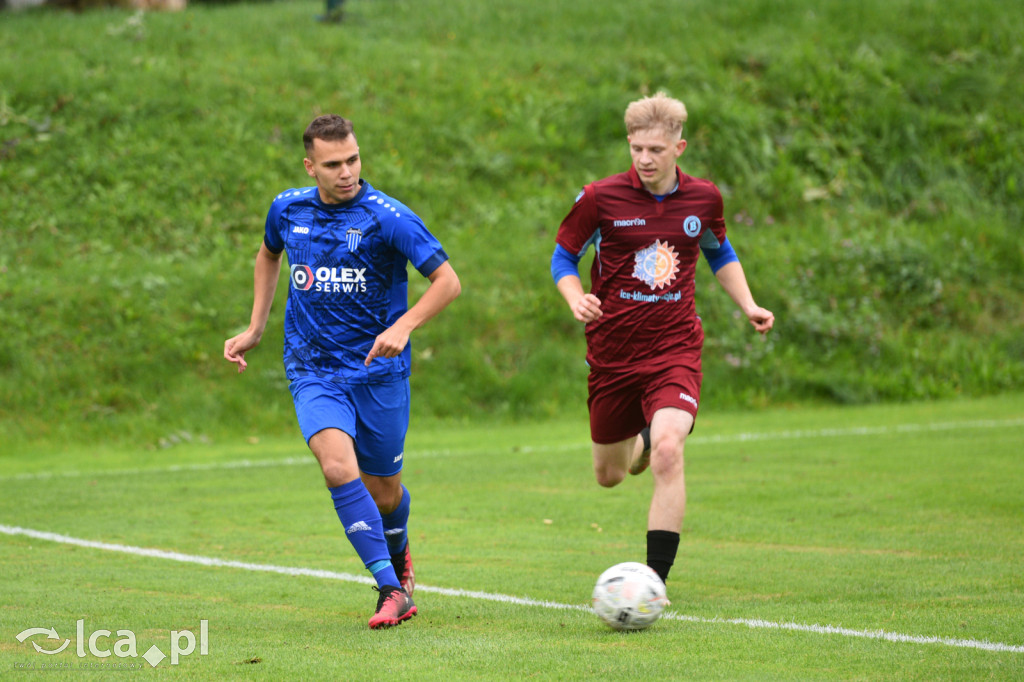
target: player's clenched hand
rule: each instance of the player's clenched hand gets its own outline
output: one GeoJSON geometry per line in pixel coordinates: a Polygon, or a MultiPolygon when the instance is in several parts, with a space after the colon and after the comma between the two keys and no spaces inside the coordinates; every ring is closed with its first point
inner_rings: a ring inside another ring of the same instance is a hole
{"type": "Polygon", "coordinates": [[[364,362],[365,366],[369,367],[373,359],[378,357],[387,358],[391,358],[396,357],[403,352],[409,340],[410,334],[402,330],[392,326],[376,337],[375,341],[364,362]]]}
{"type": "Polygon", "coordinates": [[[244,357],[245,353],[255,347],[259,343],[261,336],[247,329],[246,331],[225,341],[224,350],[224,358],[237,365],[239,374],[248,367],[244,357]]]}
{"type": "Polygon", "coordinates": [[[766,333],[774,326],[774,316],[772,312],[763,308],[758,307],[748,313],[748,318],[756,331],[762,334],[766,333]]]}
{"type": "Polygon", "coordinates": [[[601,317],[602,313],[600,300],[591,293],[587,293],[576,300],[572,307],[573,314],[578,321],[588,323],[601,317]]]}

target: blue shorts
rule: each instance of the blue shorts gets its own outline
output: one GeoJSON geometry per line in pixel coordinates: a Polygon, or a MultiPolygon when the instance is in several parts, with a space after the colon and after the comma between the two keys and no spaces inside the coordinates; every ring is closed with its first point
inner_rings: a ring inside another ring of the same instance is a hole
{"type": "Polygon", "coordinates": [[[402,470],[404,455],[404,443],[409,424],[410,404],[410,391],[408,378],[390,383],[358,384],[338,383],[312,376],[295,379],[290,385],[300,429],[307,443],[312,436],[326,428],[337,428],[353,437],[358,465],[362,472],[376,476],[393,476],[402,470]]]}

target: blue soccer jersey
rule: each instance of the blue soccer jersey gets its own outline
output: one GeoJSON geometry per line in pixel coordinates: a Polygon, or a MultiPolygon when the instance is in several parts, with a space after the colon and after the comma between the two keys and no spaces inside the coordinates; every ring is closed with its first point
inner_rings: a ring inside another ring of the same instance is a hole
{"type": "Polygon", "coordinates": [[[274,253],[286,252],[291,275],[285,313],[284,364],[289,380],[311,375],[343,382],[360,383],[388,382],[406,378],[410,374],[411,344],[396,358],[375,358],[367,368],[364,363],[376,337],[407,311],[407,265],[409,261],[425,277],[449,259],[439,242],[409,208],[362,182],[360,191],[351,201],[340,204],[323,204],[315,186],[285,191],[274,199],[266,220],[264,244],[274,253]]]}

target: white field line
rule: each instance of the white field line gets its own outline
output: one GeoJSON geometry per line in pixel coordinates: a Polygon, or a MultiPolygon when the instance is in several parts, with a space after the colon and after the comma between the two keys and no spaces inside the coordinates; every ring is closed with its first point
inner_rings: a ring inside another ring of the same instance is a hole
{"type": "MultiPolygon", "coordinates": [[[[708,443],[719,444],[774,440],[785,440],[867,436],[1007,428],[1024,427],[1024,417],[1015,419],[928,423],[873,427],[869,426],[841,428],[756,432],[705,436],[693,435],[686,442],[695,444],[708,443]]],[[[65,478],[170,473],[308,465],[313,462],[311,454],[273,459],[253,460],[247,459],[232,461],[158,467],[117,469],[88,472],[69,470],[53,472],[36,472],[0,476],[0,482],[56,479],[65,478]]],[[[410,451],[405,454],[414,459],[457,456],[480,451],[481,447],[462,450],[436,450],[410,451]]],[[[521,446],[519,452],[558,452],[580,449],[589,450],[590,444],[582,441],[577,443],[534,447],[521,446]]]]}
{"type": "MultiPolygon", "coordinates": [[[[242,570],[370,584],[374,582],[370,577],[323,570],[233,561],[155,549],[92,541],[54,533],[0,524],[0,533],[89,548],[213,567],[233,568],[242,570]]],[[[1014,645],[978,640],[901,634],[882,630],[859,630],[827,625],[811,625],[750,619],[707,618],[685,615],[669,611],[662,616],[666,619],[705,624],[723,624],[740,625],[755,629],[772,629],[924,645],[939,645],[996,652],[1024,653],[1024,645],[1014,645]]],[[[438,587],[416,584],[417,591],[459,598],[476,599],[522,606],[530,606],[552,609],[591,612],[587,605],[561,603],[487,592],[438,587]]]]}
{"type": "Polygon", "coordinates": [[[224,470],[290,466],[315,463],[313,456],[309,454],[305,456],[293,456],[276,459],[254,460],[249,459],[182,465],[171,465],[163,467],[129,468],[92,471],[82,471],[70,470],[54,472],[37,472],[0,476],[0,481],[17,481],[54,479],[84,477],[96,477],[122,475],[159,474],[216,470],[224,470]]]}

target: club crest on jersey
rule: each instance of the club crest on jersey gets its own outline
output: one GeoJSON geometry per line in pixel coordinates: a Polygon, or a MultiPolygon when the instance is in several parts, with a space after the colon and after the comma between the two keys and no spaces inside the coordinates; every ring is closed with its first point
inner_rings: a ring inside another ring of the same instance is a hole
{"type": "Polygon", "coordinates": [[[671,285],[679,271],[679,260],[674,248],[666,242],[657,240],[654,244],[635,253],[635,264],[632,276],[642,281],[650,287],[655,290],[671,285]]]}
{"type": "Polygon", "coordinates": [[[695,237],[701,232],[701,222],[698,216],[692,215],[684,219],[683,227],[685,234],[690,237],[695,237]]]}
{"type": "Polygon", "coordinates": [[[350,227],[346,233],[346,239],[349,251],[353,253],[357,251],[363,235],[362,230],[356,227],[350,227]]]}

